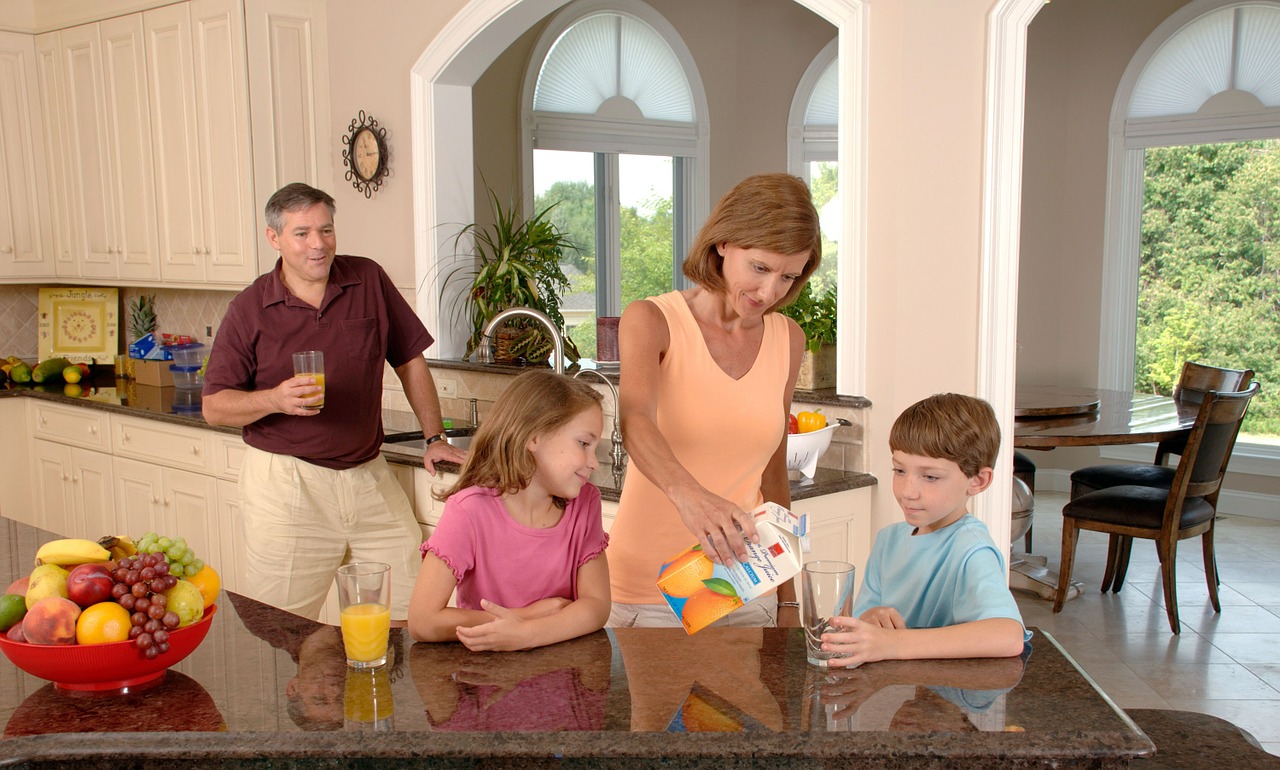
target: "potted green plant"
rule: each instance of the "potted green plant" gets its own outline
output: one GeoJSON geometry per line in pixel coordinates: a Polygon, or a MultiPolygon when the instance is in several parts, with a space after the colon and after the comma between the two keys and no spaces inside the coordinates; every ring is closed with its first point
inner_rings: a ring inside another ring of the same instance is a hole
{"type": "MultiPolygon", "coordinates": [[[[457,324],[465,317],[471,326],[465,356],[470,357],[479,345],[484,329],[493,317],[507,308],[521,306],[541,311],[555,323],[563,339],[566,357],[573,362],[579,357],[577,348],[564,332],[564,320],[560,310],[560,296],[569,292],[569,283],[559,264],[565,251],[577,248],[548,216],[554,204],[523,219],[518,212],[519,200],[512,200],[505,209],[492,189],[487,189],[492,208],[492,223],[486,225],[476,222],[463,226],[453,241],[456,250],[468,235],[473,243],[476,262],[453,270],[444,281],[444,289],[459,280],[467,281],[454,306],[452,320],[457,324]]],[[[507,325],[515,334],[497,339],[495,360],[545,361],[552,346],[544,328],[517,318],[507,325]]]]}
{"type": "Polygon", "coordinates": [[[837,310],[836,287],[829,287],[816,297],[811,284],[806,284],[794,302],[781,309],[781,313],[795,320],[806,335],[806,347],[796,385],[800,389],[813,390],[835,387],[837,310]]]}

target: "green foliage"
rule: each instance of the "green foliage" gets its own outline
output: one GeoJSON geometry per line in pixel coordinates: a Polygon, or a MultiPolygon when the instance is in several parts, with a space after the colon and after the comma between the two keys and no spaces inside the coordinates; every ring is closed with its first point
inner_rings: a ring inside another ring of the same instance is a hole
{"type": "Polygon", "coordinates": [[[1138,390],[1170,394],[1184,362],[1190,360],[1233,368],[1251,368],[1264,387],[1252,403],[1242,431],[1262,436],[1280,433],[1280,377],[1280,239],[1280,141],[1270,140],[1227,144],[1148,149],[1142,222],[1135,379],[1138,390]]]}
{"type": "Polygon", "coordinates": [[[818,353],[824,344],[834,344],[836,340],[837,304],[835,287],[828,287],[821,295],[815,296],[812,284],[806,284],[794,302],[779,311],[796,321],[806,336],[806,347],[813,353],[818,353]]]}
{"type": "MultiPolygon", "coordinates": [[[[519,200],[512,199],[505,209],[492,189],[488,193],[492,206],[493,223],[486,227],[473,222],[462,227],[454,241],[455,250],[468,235],[473,239],[477,265],[456,268],[444,280],[445,288],[457,279],[467,281],[467,289],[454,309],[452,321],[456,323],[465,315],[473,328],[467,344],[466,355],[470,356],[479,345],[484,328],[495,315],[510,307],[523,306],[538,310],[549,316],[563,334],[564,320],[559,308],[559,299],[570,287],[561,267],[562,255],[577,248],[548,217],[553,204],[538,210],[526,220],[519,215],[519,200]]],[[[566,357],[576,361],[578,351],[566,337],[566,357]]]]}

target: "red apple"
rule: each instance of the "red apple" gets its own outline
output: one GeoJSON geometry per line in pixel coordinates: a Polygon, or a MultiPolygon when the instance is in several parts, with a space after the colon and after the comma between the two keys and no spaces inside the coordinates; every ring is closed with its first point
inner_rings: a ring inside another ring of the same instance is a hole
{"type": "Polygon", "coordinates": [[[67,578],[67,597],[82,608],[111,599],[114,581],[107,567],[102,564],[80,564],[71,570],[67,578]]]}
{"type": "Polygon", "coordinates": [[[30,575],[18,579],[9,585],[5,592],[7,594],[16,594],[25,596],[29,585],[30,575]]]}

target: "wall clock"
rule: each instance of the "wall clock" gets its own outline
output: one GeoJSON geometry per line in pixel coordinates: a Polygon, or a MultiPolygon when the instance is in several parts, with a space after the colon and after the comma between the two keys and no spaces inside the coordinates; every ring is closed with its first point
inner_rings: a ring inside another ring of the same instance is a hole
{"type": "Polygon", "coordinates": [[[343,161],[348,168],[344,177],[368,198],[380,187],[388,172],[389,153],[386,141],[386,128],[378,125],[378,121],[361,110],[351,122],[344,140],[343,161]]]}

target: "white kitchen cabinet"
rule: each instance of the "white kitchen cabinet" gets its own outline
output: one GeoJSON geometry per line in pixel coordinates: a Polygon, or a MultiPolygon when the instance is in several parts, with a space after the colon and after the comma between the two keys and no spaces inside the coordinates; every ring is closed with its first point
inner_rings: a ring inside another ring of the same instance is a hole
{"type": "Polygon", "coordinates": [[[53,275],[52,252],[47,250],[41,236],[40,215],[42,209],[47,209],[47,189],[36,182],[45,165],[42,124],[39,111],[36,50],[32,36],[0,31],[0,274],[10,278],[48,277],[53,275]]]}
{"type": "Polygon", "coordinates": [[[218,540],[217,554],[205,559],[214,564],[220,575],[223,589],[241,593],[240,578],[246,568],[243,530],[241,524],[240,494],[237,482],[217,478],[216,482],[217,502],[217,510],[214,518],[218,540]]]}
{"type": "Polygon", "coordinates": [[[239,0],[197,0],[144,12],[155,145],[162,277],[167,281],[248,284],[255,275],[257,267],[246,59],[243,12],[239,0]]]}
{"type": "Polygon", "coordinates": [[[77,277],[79,272],[71,201],[75,184],[72,178],[65,124],[66,113],[62,85],[63,78],[60,51],[61,36],[58,31],[35,36],[36,68],[45,163],[43,170],[44,194],[48,202],[41,214],[46,223],[44,230],[44,248],[51,256],[51,275],[70,278],[77,277]]]}
{"type": "Polygon", "coordinates": [[[216,515],[218,507],[216,481],[212,477],[117,456],[113,462],[117,511],[127,534],[136,538],[149,531],[171,537],[183,537],[199,558],[210,560],[220,549],[215,547],[217,534],[216,515]]]}
{"type": "Polygon", "coordinates": [[[106,534],[115,534],[117,525],[113,500],[113,475],[110,455],[69,446],[37,438],[33,443],[33,452],[36,505],[44,520],[35,526],[71,537],[80,537],[96,540],[106,534]]]}
{"type": "Polygon", "coordinates": [[[70,207],[72,263],[79,278],[151,281],[159,278],[149,105],[147,98],[141,18],[136,14],[60,30],[57,47],[61,114],[52,118],[63,125],[62,145],[69,155],[60,170],[66,176],[60,181],[68,193],[64,198],[70,207]]]}
{"type": "Polygon", "coordinates": [[[30,453],[21,449],[31,445],[31,435],[26,414],[27,398],[0,398],[0,424],[5,425],[5,440],[12,450],[6,452],[0,468],[0,516],[38,527],[38,509],[33,505],[32,490],[32,470],[30,453]]]}

